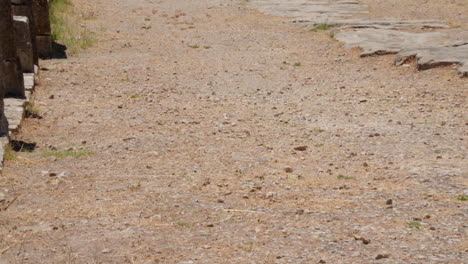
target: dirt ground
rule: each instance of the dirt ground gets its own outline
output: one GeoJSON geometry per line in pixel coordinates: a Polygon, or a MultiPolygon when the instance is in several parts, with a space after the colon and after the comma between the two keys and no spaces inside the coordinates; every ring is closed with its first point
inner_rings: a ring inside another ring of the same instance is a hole
{"type": "Polygon", "coordinates": [[[467,225],[467,202],[460,199],[467,192],[467,80],[458,78],[452,66],[419,72],[412,67],[393,67],[393,56],[359,58],[359,51],[345,49],[325,32],[311,32],[291,26],[286,18],[270,17],[246,7],[244,0],[96,0],[91,4],[84,0],[74,0],[75,4],[95,15],[82,25],[96,32],[97,45],[76,57],[42,62],[41,81],[33,98],[43,119],[27,118],[17,140],[38,143],[34,152],[17,152],[17,159],[8,161],[0,178],[0,190],[10,202],[8,209],[0,211],[0,263],[180,263],[465,263],[468,258],[467,225]],[[50,151],[57,151],[59,157],[46,157],[50,151]]]}

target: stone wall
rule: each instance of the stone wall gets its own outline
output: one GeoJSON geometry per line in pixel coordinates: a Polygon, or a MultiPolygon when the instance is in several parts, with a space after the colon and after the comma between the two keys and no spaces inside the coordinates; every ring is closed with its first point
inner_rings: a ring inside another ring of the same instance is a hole
{"type": "Polygon", "coordinates": [[[0,153],[3,153],[3,143],[8,141],[9,134],[17,130],[24,114],[24,105],[29,100],[39,66],[39,57],[44,58],[49,58],[52,54],[52,45],[51,30],[49,16],[48,0],[0,0],[0,140],[1,144],[0,149],[0,153]]]}

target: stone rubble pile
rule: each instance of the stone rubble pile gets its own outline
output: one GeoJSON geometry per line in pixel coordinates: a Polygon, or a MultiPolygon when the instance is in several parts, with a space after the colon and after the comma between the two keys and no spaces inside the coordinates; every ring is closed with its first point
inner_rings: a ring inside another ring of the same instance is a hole
{"type": "Polygon", "coordinates": [[[0,0],[0,156],[2,161],[4,154],[4,146],[8,143],[10,135],[18,130],[25,111],[24,106],[28,102],[35,83],[36,76],[39,68],[39,58],[48,58],[52,56],[52,42],[51,29],[49,15],[49,0],[0,0]]]}

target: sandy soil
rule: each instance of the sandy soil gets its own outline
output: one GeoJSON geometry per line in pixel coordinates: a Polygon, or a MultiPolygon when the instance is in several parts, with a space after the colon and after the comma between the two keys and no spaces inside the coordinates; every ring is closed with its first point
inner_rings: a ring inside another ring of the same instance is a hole
{"type": "MultiPolygon", "coordinates": [[[[98,33],[99,44],[77,57],[42,62],[41,86],[36,89],[35,102],[44,119],[27,119],[18,140],[38,143],[37,149],[30,153],[19,152],[17,160],[8,161],[0,180],[0,190],[11,203],[8,209],[0,211],[0,263],[387,263],[461,263],[468,258],[466,231],[467,202],[457,198],[467,194],[467,81],[457,77],[452,67],[417,72],[411,67],[393,67],[393,56],[360,59],[358,51],[345,49],[325,32],[307,32],[288,24],[286,19],[269,17],[245,7],[245,1],[231,0],[96,0],[94,5],[85,5],[97,17],[82,24],[98,33]],[[92,152],[87,156],[58,158],[44,157],[50,149],[92,152]]],[[[77,7],[85,0],[75,0],[77,7]]]]}

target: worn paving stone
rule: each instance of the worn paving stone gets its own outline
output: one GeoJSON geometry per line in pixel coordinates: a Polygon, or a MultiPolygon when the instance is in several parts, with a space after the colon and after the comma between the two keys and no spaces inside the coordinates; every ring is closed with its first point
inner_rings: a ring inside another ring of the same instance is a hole
{"type": "Polygon", "coordinates": [[[413,57],[417,57],[417,65],[418,69],[423,70],[440,66],[454,64],[458,64],[462,66],[458,70],[461,77],[468,76],[468,42],[464,42],[463,39],[468,39],[468,32],[455,30],[439,32],[416,33],[412,33],[400,31],[373,29],[361,29],[357,30],[340,32],[335,35],[336,39],[345,43],[349,47],[360,47],[362,50],[361,56],[367,56],[387,54],[397,54],[395,61],[395,65],[402,65],[409,59],[413,57]]]}
{"type": "Polygon", "coordinates": [[[253,0],[250,5],[269,15],[293,17],[292,22],[297,23],[308,28],[313,28],[316,26],[325,24],[332,27],[349,28],[374,28],[391,29],[414,28],[447,28],[448,26],[436,20],[399,20],[390,18],[374,19],[360,19],[355,16],[368,13],[367,6],[362,4],[358,1],[349,0],[321,1],[299,0],[286,1],[282,0],[269,1],[265,0],[253,0]]]}
{"type": "Polygon", "coordinates": [[[417,69],[422,70],[450,64],[457,64],[461,66],[458,71],[460,76],[465,78],[468,74],[466,44],[458,44],[462,42],[468,42],[468,32],[463,30],[448,30],[437,32],[408,32],[400,30],[436,28],[445,29],[450,27],[438,20],[401,20],[392,18],[366,19],[359,16],[368,12],[367,7],[359,2],[351,0],[323,1],[295,0],[291,1],[279,0],[270,1],[262,0],[252,0],[250,6],[270,15],[292,17],[292,22],[306,28],[312,29],[319,25],[327,25],[341,31],[334,34],[334,38],[345,43],[349,47],[358,47],[363,50],[362,56],[390,54],[399,53],[395,61],[395,65],[400,65],[409,58],[417,57],[417,69]]]}

